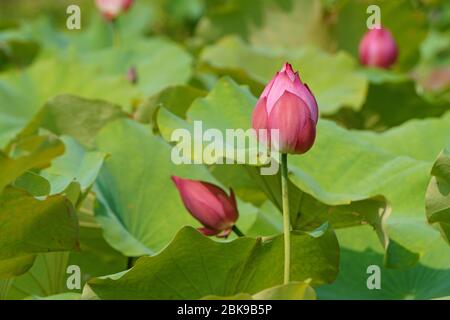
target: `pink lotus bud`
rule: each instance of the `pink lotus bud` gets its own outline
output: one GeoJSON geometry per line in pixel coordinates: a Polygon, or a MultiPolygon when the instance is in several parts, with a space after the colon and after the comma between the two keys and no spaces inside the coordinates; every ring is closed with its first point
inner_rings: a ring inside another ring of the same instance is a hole
{"type": "Polygon", "coordinates": [[[194,218],[205,226],[198,229],[202,234],[209,236],[216,235],[219,237],[227,237],[232,230],[232,228],[238,218],[238,213],[236,201],[233,191],[230,188],[230,197],[220,188],[210,183],[182,178],[175,176],[171,176],[180,194],[184,205],[194,218]]]}
{"type": "Polygon", "coordinates": [[[292,66],[286,62],[280,72],[278,72],[265,88],[260,97],[253,112],[252,125],[254,129],[279,129],[279,143],[278,148],[280,152],[285,153],[302,154],[309,150],[312,146],[315,140],[316,132],[316,126],[318,119],[318,107],[314,96],[307,85],[301,82],[298,72],[294,73],[292,66]]]}
{"type": "Polygon", "coordinates": [[[138,77],[136,67],[132,66],[127,72],[126,77],[129,83],[133,84],[137,84],[138,81],[138,77]]]}
{"type": "Polygon", "coordinates": [[[361,65],[384,68],[388,68],[395,63],[398,55],[398,51],[396,43],[390,31],[383,28],[376,28],[368,31],[363,37],[359,45],[359,57],[361,65]]]}
{"type": "Polygon", "coordinates": [[[127,11],[131,6],[133,2],[133,0],[95,0],[96,4],[98,8],[104,17],[109,20],[113,20],[118,17],[122,13],[127,11]]]}

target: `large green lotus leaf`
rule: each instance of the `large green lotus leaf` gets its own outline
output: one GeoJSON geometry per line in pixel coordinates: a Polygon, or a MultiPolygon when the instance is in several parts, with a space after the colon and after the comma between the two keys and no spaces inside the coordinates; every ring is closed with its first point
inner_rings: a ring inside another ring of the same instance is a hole
{"type": "Polygon", "coordinates": [[[69,61],[56,58],[40,60],[27,69],[19,72],[12,72],[4,73],[0,78],[0,133],[0,146],[4,145],[20,131],[40,109],[49,98],[59,94],[74,94],[87,98],[108,100],[123,106],[129,106],[131,99],[135,96],[134,89],[123,76],[106,75],[98,72],[96,66],[84,66],[74,59],[69,61]]]}
{"type": "Polygon", "coordinates": [[[154,126],[155,125],[154,120],[155,114],[159,107],[163,107],[180,117],[184,117],[187,110],[196,98],[206,96],[207,92],[190,86],[172,86],[149,98],[143,106],[137,110],[135,117],[139,122],[150,123],[154,126]]]}
{"type": "Polygon", "coordinates": [[[92,146],[95,136],[100,129],[108,122],[121,117],[125,117],[125,113],[122,112],[119,106],[104,101],[87,99],[78,96],[66,95],[59,95],[48,100],[43,107],[19,133],[18,138],[25,136],[36,134],[41,129],[45,129],[57,135],[67,135],[72,137],[82,144],[88,146],[92,146]]]}
{"type": "MultiPolygon", "coordinates": [[[[268,239],[240,238],[228,243],[215,242],[189,227],[182,229],[168,247],[157,256],[140,258],[132,269],[126,273],[117,275],[113,279],[109,278],[89,280],[85,298],[92,297],[92,293],[102,299],[198,299],[209,295],[228,296],[240,293],[252,294],[281,283],[283,275],[283,235],[268,239]]],[[[338,244],[333,232],[329,230],[319,237],[314,237],[307,234],[292,234],[291,280],[302,281],[309,279],[315,284],[332,282],[336,276],[339,257],[338,244]]]]}
{"type": "MultiPolygon", "coordinates": [[[[315,146],[310,152],[301,157],[290,157],[292,179],[306,191],[328,203],[342,204],[347,202],[347,198],[357,198],[364,194],[373,194],[381,191],[395,204],[402,207],[402,211],[407,213],[409,209],[420,206],[424,201],[414,197],[408,201],[399,201],[406,193],[410,194],[412,189],[424,194],[423,183],[424,175],[430,168],[430,162],[410,157],[418,153],[423,155],[424,151],[409,151],[405,154],[388,150],[390,142],[386,142],[385,137],[389,139],[393,134],[389,132],[383,134],[369,135],[365,132],[349,131],[339,127],[330,121],[321,120],[317,129],[318,134],[315,146]],[[396,182],[401,180],[405,183],[409,181],[407,188],[397,188],[396,182]],[[333,159],[333,166],[319,165],[329,162],[329,158],[333,159]],[[385,150],[382,146],[387,146],[385,150]]],[[[437,122],[428,122],[427,131],[423,131],[423,136],[433,136],[432,141],[428,140],[422,145],[416,143],[417,131],[414,125],[408,126],[408,130],[404,131],[402,139],[396,140],[402,145],[400,150],[408,150],[405,145],[409,144],[410,149],[422,148],[428,150],[433,157],[441,141],[448,139],[449,134],[448,130],[441,130],[450,119],[447,117],[437,122]]]]}
{"type": "MultiPolygon", "coordinates": [[[[346,130],[327,120],[320,120],[317,131],[317,139],[314,147],[304,156],[289,156],[289,176],[294,185],[316,199],[328,205],[339,206],[381,195],[387,198],[392,207],[392,215],[386,222],[386,230],[392,240],[387,250],[391,249],[387,262],[391,266],[411,265],[440,234],[424,222],[425,192],[429,180],[428,175],[433,159],[450,136],[449,115],[441,119],[416,121],[382,134],[370,134],[363,132],[346,130]],[[396,252],[405,259],[395,258],[396,252]],[[419,134],[417,127],[421,129],[419,134]]],[[[188,127],[193,120],[203,120],[203,127],[224,130],[228,128],[249,128],[251,115],[256,100],[249,92],[226,79],[221,80],[206,98],[196,100],[187,113],[187,121],[183,124],[188,127]]],[[[184,122],[165,117],[160,111],[159,127],[164,137],[170,139],[171,130],[184,122]]]]}
{"type": "Polygon", "coordinates": [[[43,168],[49,165],[52,159],[60,155],[64,152],[64,145],[60,140],[50,136],[32,136],[19,140],[11,146],[12,151],[10,156],[5,154],[0,151],[0,192],[9,184],[21,176],[30,169],[38,169],[43,168]]]}
{"type": "MultiPolygon", "coordinates": [[[[10,279],[25,273],[31,268],[35,260],[36,256],[34,255],[26,255],[20,257],[3,260],[1,260],[0,267],[0,278],[0,283],[10,281],[10,279]],[[2,279],[7,279],[5,280],[1,280],[2,279]]],[[[6,288],[4,288],[5,292],[0,295],[5,297],[7,293],[6,288]]],[[[8,288],[9,291],[9,285],[8,288]]]]}
{"type": "MultiPolygon", "coordinates": [[[[437,237],[437,232],[423,221],[425,202],[425,192],[428,181],[427,176],[437,152],[448,143],[450,136],[450,118],[448,114],[441,119],[414,121],[381,134],[363,133],[354,136],[362,139],[372,150],[370,155],[368,150],[365,155],[354,155],[359,161],[349,166],[342,162],[341,172],[357,170],[360,163],[361,177],[345,190],[349,190],[363,186],[371,194],[382,194],[389,199],[394,214],[387,221],[386,229],[391,240],[388,247],[387,264],[395,267],[413,264],[427,248],[437,237]],[[377,156],[378,165],[374,165],[374,147],[381,148],[388,158],[377,156]],[[364,173],[369,162],[374,174],[364,173]],[[408,187],[398,188],[399,183],[408,187]]],[[[350,150],[356,150],[352,147],[348,148],[348,142],[339,146],[336,142],[332,144],[351,155],[350,150]]],[[[324,171],[318,172],[314,175],[315,179],[331,174],[326,168],[324,176],[324,171]]],[[[319,156],[313,152],[304,157],[317,160],[319,156]]],[[[339,184],[341,180],[334,181],[334,187],[343,188],[339,184]]],[[[304,163],[297,165],[305,167],[304,163]]],[[[331,140],[336,140],[334,136],[331,140]]],[[[353,146],[357,144],[355,140],[353,146]]],[[[326,153],[322,153],[325,158],[326,153]]],[[[353,189],[356,193],[357,189],[353,189]]]]}
{"type": "Polygon", "coordinates": [[[6,294],[8,293],[11,286],[12,279],[8,279],[6,280],[0,280],[0,300],[5,300],[6,298],[6,294]]]}
{"type": "Polygon", "coordinates": [[[104,238],[101,226],[97,221],[94,212],[95,202],[96,198],[94,193],[90,193],[86,197],[82,204],[78,210],[78,215],[80,226],[80,252],[71,252],[69,259],[69,265],[78,265],[82,272],[82,281],[83,285],[90,278],[119,272],[129,268],[129,264],[134,261],[126,257],[116,250],[112,248],[104,238]]]}
{"type": "Polygon", "coordinates": [[[22,68],[27,66],[34,60],[37,55],[39,51],[39,46],[36,42],[32,41],[28,41],[24,39],[10,38],[9,39],[4,37],[3,34],[0,34],[0,72],[14,67],[17,68],[22,68]]]}
{"type": "Polygon", "coordinates": [[[418,264],[411,268],[399,270],[384,268],[384,260],[383,249],[375,235],[367,227],[343,229],[336,231],[341,248],[340,271],[336,281],[330,285],[321,286],[316,289],[319,299],[428,299],[444,297],[450,295],[450,251],[445,243],[439,239],[431,243],[427,251],[418,264]],[[366,282],[373,283],[369,277],[375,272],[370,270],[368,266],[378,266],[380,269],[381,289],[369,289],[366,282]]]}
{"type": "Polygon", "coordinates": [[[338,8],[338,17],[336,20],[336,24],[333,28],[338,44],[339,48],[347,50],[357,57],[358,55],[358,45],[364,33],[368,31],[366,23],[370,15],[366,12],[369,5],[378,5],[380,9],[381,24],[390,29],[396,41],[399,48],[399,57],[396,67],[407,70],[413,66],[419,57],[419,47],[426,34],[426,19],[425,12],[413,6],[414,4],[406,0],[393,1],[371,0],[360,0],[356,1],[343,1],[344,4],[338,8]]]}
{"type": "Polygon", "coordinates": [[[191,76],[192,72],[192,58],[184,49],[177,44],[162,38],[153,38],[135,43],[132,46],[119,49],[115,48],[108,48],[90,53],[82,56],[82,61],[88,65],[95,66],[96,70],[103,74],[117,75],[125,77],[129,68],[135,67],[137,71],[137,81],[136,88],[141,96],[148,97],[170,86],[185,84],[191,76]]]}
{"type": "Polygon", "coordinates": [[[426,210],[428,221],[433,224],[437,224],[445,240],[450,244],[450,148],[446,148],[442,152],[434,164],[431,172],[432,178],[428,186],[426,197],[426,210]]]}
{"type": "MultiPolygon", "coordinates": [[[[330,223],[335,229],[370,224],[377,233],[382,243],[387,243],[385,223],[391,211],[390,207],[385,198],[381,196],[376,196],[353,201],[347,204],[337,205],[327,205],[317,200],[307,193],[301,191],[296,185],[288,181],[291,223],[295,230],[310,230],[318,228],[325,223],[330,223]]],[[[241,198],[249,200],[253,197],[246,197],[247,193],[262,192],[265,198],[271,201],[274,207],[262,206],[259,211],[258,217],[248,234],[255,235],[272,235],[282,230],[281,215],[282,211],[281,184],[281,177],[279,172],[275,175],[261,175],[259,167],[246,165],[235,165],[231,167],[227,165],[215,165],[212,170],[212,174],[220,181],[236,189],[241,198]],[[251,183],[245,179],[250,179],[251,183]]]]}
{"type": "Polygon", "coordinates": [[[387,131],[380,133],[376,133],[368,131],[358,131],[358,134],[365,140],[390,153],[400,156],[406,156],[420,161],[433,162],[444,146],[450,144],[450,111],[439,118],[432,118],[420,120],[411,120],[401,126],[395,127],[387,131]],[[411,149],[412,142],[416,146],[411,149]],[[405,141],[410,142],[406,144],[405,141]]]}
{"type": "MultiPolygon", "coordinates": [[[[235,193],[237,195],[243,200],[250,202],[256,206],[260,207],[267,199],[266,190],[257,184],[257,179],[251,175],[249,173],[247,166],[235,164],[234,166],[216,164],[211,166],[211,173],[223,184],[232,186],[235,193]]],[[[259,168],[257,168],[255,173],[259,175],[259,168]]],[[[161,114],[160,120],[163,119],[161,114]]]]}
{"type": "MultiPolygon", "coordinates": [[[[357,200],[351,200],[347,203],[338,205],[336,204],[329,205],[321,202],[302,190],[296,185],[288,180],[289,201],[291,224],[295,230],[309,230],[317,228],[328,222],[335,228],[343,228],[368,224],[372,226],[379,236],[382,243],[387,243],[385,224],[386,220],[390,214],[391,209],[385,198],[381,196],[375,196],[364,198],[357,200]]],[[[255,183],[254,187],[264,191],[268,199],[270,199],[280,213],[282,212],[281,181],[280,171],[275,175],[261,175],[258,168],[254,166],[246,166],[245,168],[248,174],[255,183]]]]}
{"type": "Polygon", "coordinates": [[[61,139],[65,145],[65,154],[57,158],[52,162],[52,166],[40,172],[40,175],[49,181],[51,188],[50,193],[55,194],[62,193],[73,182],[78,183],[82,192],[86,192],[94,183],[103,164],[106,154],[98,151],[91,151],[87,152],[83,147],[72,138],[67,136],[62,136],[61,139]]]}
{"type": "MultiPolygon", "coordinates": [[[[299,188],[328,204],[344,204],[350,199],[357,200],[366,197],[382,194],[388,199],[392,208],[392,215],[386,222],[386,227],[390,238],[394,240],[388,248],[395,248],[394,244],[399,243],[398,249],[403,253],[410,251],[422,254],[436,237],[436,231],[423,222],[424,208],[424,199],[427,182],[427,175],[431,167],[431,162],[411,158],[412,151],[406,155],[390,152],[381,148],[378,144],[384,145],[384,135],[378,136],[378,142],[365,140],[365,134],[360,134],[342,129],[329,122],[321,121],[318,128],[318,135],[316,144],[312,151],[302,157],[291,157],[291,179],[299,188]],[[333,166],[325,165],[333,158],[333,166]]],[[[424,135],[434,136],[432,140],[427,140],[423,145],[417,144],[414,138],[418,131],[411,125],[409,130],[405,132],[399,144],[403,145],[408,144],[410,149],[419,148],[426,148],[431,155],[450,132],[441,129],[430,122],[424,135]]],[[[387,264],[393,266],[409,265],[418,260],[418,256],[411,261],[411,256],[403,262],[388,254],[387,259],[387,264]]],[[[447,117],[442,122],[449,122],[447,117]]]]}
{"type": "MultiPolygon", "coordinates": [[[[53,159],[64,152],[64,146],[60,140],[47,136],[30,136],[19,140],[11,145],[10,157],[2,154],[1,161],[1,167],[2,187],[11,182],[14,187],[7,187],[2,195],[3,206],[2,210],[5,226],[16,234],[16,238],[11,237],[12,241],[18,241],[10,249],[18,255],[2,261],[1,277],[21,274],[30,268],[34,260],[34,253],[68,249],[71,241],[75,242],[77,238],[77,228],[76,219],[71,205],[66,203],[67,199],[61,196],[57,196],[40,201],[31,196],[45,196],[49,194],[50,184],[45,178],[29,170],[48,166],[53,159]],[[34,231],[40,228],[45,235],[41,239],[39,234],[34,231]],[[22,217],[17,221],[10,221],[10,217],[22,217]],[[24,244],[23,248],[14,248],[18,244],[24,244]]],[[[8,232],[1,232],[8,238],[8,232]]]]}
{"type": "Polygon", "coordinates": [[[266,200],[263,204],[260,205],[257,218],[251,228],[247,231],[247,235],[256,237],[259,236],[271,236],[283,233],[283,219],[278,209],[270,200],[266,200]]]}
{"type": "Polygon", "coordinates": [[[119,117],[124,116],[119,107],[105,102],[89,100],[73,96],[59,96],[50,100],[25,128],[9,144],[7,148],[13,150],[30,141],[36,140],[37,149],[25,157],[10,160],[9,173],[13,173],[13,164],[19,170],[30,169],[44,164],[37,165],[33,162],[39,161],[43,157],[58,155],[65,149],[65,153],[52,162],[52,166],[40,172],[40,175],[28,171],[14,181],[15,186],[26,190],[36,196],[41,196],[50,194],[56,194],[72,190],[76,201],[78,197],[75,193],[84,192],[93,184],[106,155],[100,152],[93,151],[87,152],[76,140],[91,146],[93,137],[105,123],[119,117]],[[46,140],[38,144],[43,137],[35,136],[42,128],[59,135],[67,134],[75,137],[62,136],[60,140],[50,140],[55,146],[57,153],[48,153],[51,146],[45,145],[46,140]],[[70,190],[66,190],[70,186],[70,190]]]}
{"type": "Polygon", "coordinates": [[[316,295],[314,289],[309,286],[306,282],[290,282],[290,283],[269,288],[259,292],[253,295],[247,294],[242,293],[231,296],[224,297],[222,296],[207,296],[202,298],[202,300],[316,300],[316,295]]]}
{"type": "Polygon", "coordinates": [[[227,129],[240,128],[246,129],[250,127],[251,123],[251,117],[253,106],[257,100],[249,91],[246,87],[237,85],[234,81],[227,77],[221,79],[205,98],[195,100],[194,102],[186,113],[187,121],[191,123],[196,120],[203,121],[204,129],[211,128],[216,128],[222,131],[227,129]]]}
{"type": "MultiPolygon", "coordinates": [[[[335,229],[366,224],[372,225],[379,235],[382,242],[386,242],[384,224],[390,213],[390,208],[385,197],[377,196],[341,205],[327,205],[315,199],[308,194],[303,192],[291,182],[288,183],[291,214],[291,223],[295,229],[302,230],[314,229],[326,222],[330,222],[335,229]]],[[[260,208],[257,220],[250,231],[252,235],[267,235],[276,234],[276,228],[282,226],[281,217],[282,208],[281,189],[281,179],[280,174],[274,175],[261,175],[259,167],[244,165],[214,165],[211,169],[211,173],[223,184],[232,186],[238,196],[242,199],[253,203],[259,207],[267,199],[271,200],[275,207],[269,209],[267,205],[260,208]]],[[[280,233],[282,228],[277,229],[280,233]]]]}
{"type": "Polygon", "coordinates": [[[78,266],[81,273],[81,289],[87,280],[95,276],[119,272],[126,269],[127,265],[127,259],[108,245],[104,239],[102,234],[102,230],[95,220],[92,210],[93,197],[89,195],[78,210],[79,228],[79,251],[63,252],[39,254],[32,268],[25,274],[14,279],[9,279],[11,283],[7,291],[4,292],[4,297],[11,299],[25,299],[30,298],[49,299],[53,299],[53,295],[61,295],[78,293],[81,290],[74,288],[69,289],[66,284],[71,274],[67,273],[67,266],[78,266]]]}
{"type": "MultiPolygon", "coordinates": [[[[386,243],[385,223],[390,213],[390,207],[385,198],[381,196],[369,198],[341,205],[327,205],[315,199],[307,193],[303,192],[289,180],[288,184],[289,192],[291,224],[295,230],[312,230],[328,222],[332,225],[334,229],[370,224],[377,233],[382,243],[386,243]]],[[[265,235],[266,236],[281,233],[283,229],[282,218],[281,179],[279,174],[265,176],[261,175],[258,167],[239,165],[230,166],[226,165],[215,165],[211,172],[221,183],[232,186],[240,198],[251,202],[260,207],[256,221],[246,234],[257,236],[265,235]]]]}
{"type": "Polygon", "coordinates": [[[127,258],[119,252],[115,250],[107,243],[103,237],[103,231],[99,225],[85,225],[81,224],[80,229],[80,252],[71,252],[70,255],[68,265],[79,265],[82,275],[82,285],[88,280],[93,277],[116,273],[125,270],[127,267],[127,258]]]}
{"type": "Polygon", "coordinates": [[[37,255],[34,265],[24,274],[18,277],[14,278],[7,294],[7,299],[22,299],[34,296],[44,297],[62,293],[68,290],[66,286],[66,279],[68,275],[66,271],[69,254],[69,252],[54,252],[50,253],[45,253],[37,255]]]}
{"type": "Polygon", "coordinates": [[[17,188],[25,190],[35,197],[44,196],[50,194],[51,187],[49,181],[40,175],[31,171],[27,171],[20,176],[14,181],[12,185],[17,188]]]}
{"type": "Polygon", "coordinates": [[[364,101],[367,89],[367,81],[365,77],[357,72],[354,59],[342,51],[332,56],[313,47],[308,47],[286,52],[255,49],[246,45],[236,37],[226,37],[214,45],[205,48],[201,55],[201,60],[220,74],[230,74],[238,80],[248,84],[248,79],[257,83],[258,87],[252,86],[253,92],[258,95],[261,91],[262,86],[266,85],[286,61],[290,62],[295,70],[299,70],[301,80],[309,85],[317,100],[321,114],[332,114],[342,107],[349,107],[359,111],[364,101]],[[333,70],[333,72],[318,72],[319,69],[328,70],[333,70]]]}
{"type": "Polygon", "coordinates": [[[71,204],[62,196],[53,196],[43,200],[38,200],[30,196],[24,191],[15,189],[11,187],[7,187],[1,195],[1,203],[2,235],[1,239],[2,249],[0,255],[1,259],[7,259],[40,252],[64,250],[77,248],[77,231],[76,218],[71,204]]]}
{"type": "Polygon", "coordinates": [[[368,69],[360,71],[366,76],[370,82],[366,100],[362,108],[357,113],[353,110],[347,109],[340,110],[337,115],[333,115],[334,118],[348,127],[361,129],[384,130],[391,127],[398,126],[411,119],[418,119],[441,116],[444,113],[449,110],[448,104],[429,101],[419,93],[416,83],[408,76],[391,71],[375,69],[368,69]]]}
{"type": "MultiPolygon", "coordinates": [[[[99,200],[95,209],[97,219],[104,229],[105,239],[116,249],[128,256],[138,256],[146,254],[154,254],[166,246],[178,229],[184,225],[198,225],[183,206],[176,188],[170,179],[171,175],[176,175],[186,178],[197,179],[217,183],[203,165],[175,165],[171,159],[171,147],[159,137],[152,134],[149,127],[137,123],[130,120],[118,120],[109,124],[102,129],[96,139],[99,150],[111,155],[102,168],[97,184],[96,192],[99,200]]],[[[249,204],[238,201],[240,216],[238,226],[245,230],[251,225],[256,217],[257,210],[249,204]]]]}
{"type": "Polygon", "coordinates": [[[256,46],[267,48],[272,47],[297,48],[309,44],[313,44],[327,48],[331,47],[328,29],[329,25],[326,20],[321,1],[315,0],[311,1],[301,0],[262,0],[257,2],[250,0],[232,0],[224,2],[215,1],[209,4],[208,9],[200,21],[196,31],[197,35],[207,41],[212,41],[229,34],[237,35],[256,46]]]}
{"type": "Polygon", "coordinates": [[[59,195],[48,197],[44,200],[39,200],[31,196],[25,191],[10,187],[6,187],[0,197],[0,224],[1,228],[0,237],[0,260],[10,266],[7,271],[6,275],[1,274],[0,277],[10,276],[12,271],[11,262],[17,263],[17,269],[21,272],[25,271],[24,265],[31,267],[29,256],[43,252],[71,250],[78,248],[78,227],[77,220],[73,206],[65,197],[59,195]]]}
{"type": "Polygon", "coordinates": [[[80,234],[80,251],[76,252],[62,252],[42,254],[38,255],[32,268],[26,273],[18,277],[13,279],[9,289],[5,297],[9,299],[55,299],[59,297],[66,299],[66,295],[71,295],[80,294],[80,290],[76,289],[69,290],[66,283],[70,275],[67,272],[67,266],[78,266],[81,273],[81,289],[86,281],[93,277],[113,273],[119,272],[126,269],[127,259],[108,245],[103,238],[101,229],[97,226],[81,226],[79,230],[80,234]]]}

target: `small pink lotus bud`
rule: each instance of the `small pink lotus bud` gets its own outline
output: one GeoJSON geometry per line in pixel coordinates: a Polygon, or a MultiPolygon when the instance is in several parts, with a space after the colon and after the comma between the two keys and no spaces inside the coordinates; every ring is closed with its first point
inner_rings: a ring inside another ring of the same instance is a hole
{"type": "Polygon", "coordinates": [[[100,11],[105,18],[111,21],[118,17],[122,13],[127,11],[131,6],[133,2],[133,0],[95,0],[97,6],[100,11]]]}
{"type": "Polygon", "coordinates": [[[310,149],[315,141],[316,131],[316,126],[318,119],[318,107],[314,96],[307,85],[301,82],[298,72],[294,73],[292,66],[286,62],[280,72],[278,72],[265,88],[260,97],[253,112],[252,125],[254,129],[279,129],[279,143],[278,148],[280,152],[285,153],[300,154],[304,153],[310,149]]]}
{"type": "Polygon", "coordinates": [[[359,45],[359,55],[360,63],[363,65],[382,68],[388,68],[395,63],[398,55],[398,49],[395,41],[390,31],[384,28],[376,28],[368,31],[366,33],[363,37],[359,45]]]}
{"type": "Polygon", "coordinates": [[[138,77],[136,67],[132,66],[127,72],[126,77],[129,83],[134,84],[136,84],[138,81],[138,77]]]}
{"type": "Polygon", "coordinates": [[[203,234],[209,236],[216,235],[219,237],[227,237],[231,231],[238,217],[238,213],[236,201],[233,191],[230,188],[230,194],[229,196],[220,188],[210,183],[182,178],[175,176],[171,176],[179,192],[184,205],[194,218],[205,226],[198,229],[203,234]]]}

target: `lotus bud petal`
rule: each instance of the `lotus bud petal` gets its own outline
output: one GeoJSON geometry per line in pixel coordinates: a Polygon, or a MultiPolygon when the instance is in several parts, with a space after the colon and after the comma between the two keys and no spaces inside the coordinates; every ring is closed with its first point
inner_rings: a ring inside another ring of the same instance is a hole
{"type": "Polygon", "coordinates": [[[180,194],[183,204],[193,217],[205,227],[197,229],[203,234],[209,236],[215,235],[221,237],[227,237],[238,218],[238,213],[236,201],[233,191],[230,189],[230,196],[220,188],[210,183],[206,182],[188,179],[184,179],[176,176],[171,176],[180,194]]]}
{"type": "Polygon", "coordinates": [[[97,7],[102,14],[107,20],[111,20],[111,21],[115,19],[121,14],[129,9],[133,3],[133,0],[96,0],[95,2],[97,7]]]}

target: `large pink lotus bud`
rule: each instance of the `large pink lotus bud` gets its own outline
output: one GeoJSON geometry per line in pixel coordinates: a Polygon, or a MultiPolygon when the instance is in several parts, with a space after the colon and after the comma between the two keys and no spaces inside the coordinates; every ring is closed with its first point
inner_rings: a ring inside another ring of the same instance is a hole
{"type": "Polygon", "coordinates": [[[195,180],[185,179],[175,176],[171,176],[179,192],[184,205],[194,218],[205,226],[198,229],[203,234],[209,236],[216,235],[219,237],[227,237],[231,231],[238,217],[238,213],[236,201],[233,191],[230,188],[230,194],[229,196],[220,188],[210,183],[195,180]]]}
{"type": "Polygon", "coordinates": [[[133,0],[95,0],[96,4],[98,8],[104,17],[109,20],[113,20],[118,17],[122,13],[127,11],[131,6],[133,2],[133,0]]]}
{"type": "Polygon", "coordinates": [[[359,45],[359,55],[360,63],[367,66],[384,68],[388,68],[395,63],[398,55],[398,51],[396,43],[390,31],[383,28],[376,28],[368,31],[363,37],[359,45]]]}
{"type": "Polygon", "coordinates": [[[298,72],[294,73],[292,67],[288,62],[283,67],[268,84],[265,88],[260,97],[253,112],[252,125],[254,129],[279,129],[279,135],[278,148],[280,152],[285,153],[302,154],[309,150],[312,146],[315,140],[316,132],[316,126],[318,119],[318,108],[316,100],[314,96],[307,85],[301,82],[298,72]]]}

